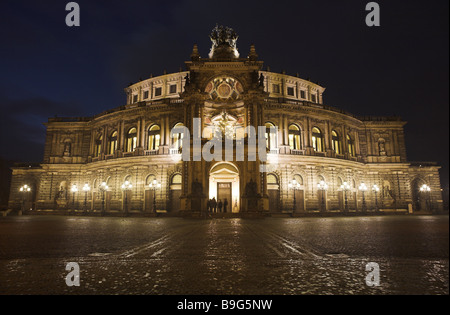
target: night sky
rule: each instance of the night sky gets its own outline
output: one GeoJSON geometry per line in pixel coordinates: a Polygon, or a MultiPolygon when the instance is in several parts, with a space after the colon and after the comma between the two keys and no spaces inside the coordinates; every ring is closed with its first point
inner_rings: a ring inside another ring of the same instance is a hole
{"type": "Polygon", "coordinates": [[[441,174],[443,187],[448,188],[449,132],[448,124],[449,106],[449,1],[377,1],[381,9],[381,27],[367,27],[365,23],[367,1],[280,1],[233,1],[154,1],[150,0],[106,1],[78,0],[81,10],[81,26],[68,28],[65,23],[67,1],[48,0],[44,1],[2,0],[0,4],[0,157],[8,160],[38,162],[42,160],[45,138],[44,122],[55,116],[90,116],[125,104],[124,88],[131,83],[167,72],[177,72],[189,58],[194,43],[198,43],[201,56],[207,57],[211,44],[208,35],[216,23],[233,28],[239,34],[238,47],[241,56],[247,56],[251,43],[255,44],[258,55],[272,71],[296,75],[325,86],[324,103],[358,115],[399,116],[408,123],[405,127],[408,159],[412,161],[434,161],[443,166],[441,174]]]}

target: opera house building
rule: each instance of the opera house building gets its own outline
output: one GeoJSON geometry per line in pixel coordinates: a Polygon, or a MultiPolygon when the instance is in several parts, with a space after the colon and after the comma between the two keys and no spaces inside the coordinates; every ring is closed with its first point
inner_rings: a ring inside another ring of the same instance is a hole
{"type": "Polygon", "coordinates": [[[295,215],[323,214],[408,213],[429,213],[441,210],[443,206],[438,164],[431,162],[408,162],[404,130],[405,122],[398,117],[369,116],[362,117],[325,104],[324,99],[325,87],[297,76],[272,72],[262,65],[253,44],[242,57],[237,48],[237,35],[231,28],[215,27],[210,35],[212,47],[208,56],[201,56],[195,44],[184,72],[168,73],[132,84],[125,88],[126,104],[106,111],[93,117],[50,118],[46,124],[46,138],[43,160],[38,164],[16,164],[13,169],[9,207],[29,213],[76,213],[114,215],[194,215],[211,211],[211,199],[228,203],[220,211],[240,215],[255,213],[266,215],[286,214],[295,215]]]}

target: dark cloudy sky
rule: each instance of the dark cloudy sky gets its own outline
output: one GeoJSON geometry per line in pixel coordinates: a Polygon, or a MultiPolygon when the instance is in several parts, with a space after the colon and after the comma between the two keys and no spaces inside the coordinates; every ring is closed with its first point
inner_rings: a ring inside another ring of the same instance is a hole
{"type": "Polygon", "coordinates": [[[381,26],[369,28],[365,23],[367,1],[282,0],[236,1],[160,1],[146,0],[110,1],[78,0],[81,10],[81,26],[69,28],[65,23],[67,1],[48,0],[44,1],[2,0],[0,4],[0,157],[23,161],[40,161],[43,151],[45,131],[42,123],[52,116],[90,116],[125,103],[123,88],[131,82],[167,72],[176,72],[188,60],[194,43],[198,43],[201,55],[206,57],[210,49],[209,33],[216,23],[232,27],[239,35],[238,48],[243,57],[248,54],[250,44],[254,43],[260,57],[272,71],[282,71],[318,82],[327,88],[324,98],[326,104],[344,109],[358,115],[398,115],[408,122],[406,129],[408,158],[412,161],[435,161],[442,165],[443,184],[448,187],[449,133],[448,123],[449,105],[449,31],[448,0],[413,1],[400,0],[378,1],[381,9],[381,26]]]}

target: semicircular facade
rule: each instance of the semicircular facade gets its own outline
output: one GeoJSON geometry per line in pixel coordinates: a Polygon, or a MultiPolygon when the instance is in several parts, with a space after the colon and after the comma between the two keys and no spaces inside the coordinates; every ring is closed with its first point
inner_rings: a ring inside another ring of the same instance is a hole
{"type": "Polygon", "coordinates": [[[430,162],[413,163],[407,160],[404,133],[405,122],[398,117],[361,117],[325,104],[323,96],[325,88],[308,80],[286,74],[263,70],[263,62],[258,59],[254,45],[246,58],[240,58],[227,39],[215,40],[209,58],[201,58],[195,45],[185,71],[148,78],[125,88],[126,104],[91,117],[50,118],[46,124],[47,134],[42,163],[16,165],[13,169],[10,203],[11,208],[30,210],[151,214],[157,212],[175,213],[208,211],[211,199],[227,201],[227,212],[238,213],[251,212],[305,214],[317,212],[355,212],[385,211],[430,212],[443,208],[438,165],[430,162]],[[33,189],[28,193],[19,192],[24,183],[33,189]]]}

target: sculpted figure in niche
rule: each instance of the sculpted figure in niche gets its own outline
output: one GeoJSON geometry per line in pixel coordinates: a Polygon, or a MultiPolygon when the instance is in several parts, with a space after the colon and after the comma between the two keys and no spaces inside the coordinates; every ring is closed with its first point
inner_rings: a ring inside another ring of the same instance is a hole
{"type": "Polygon", "coordinates": [[[70,156],[71,154],[71,142],[68,141],[64,143],[64,151],[63,155],[66,156],[70,156]]]}
{"type": "Polygon", "coordinates": [[[67,195],[66,182],[64,181],[60,183],[59,190],[56,195],[56,199],[59,200],[65,200],[67,199],[67,195]]]}
{"type": "Polygon", "coordinates": [[[380,155],[382,156],[386,155],[385,146],[385,141],[382,139],[381,138],[378,142],[379,152],[380,155]]]}
{"type": "Polygon", "coordinates": [[[382,196],[385,198],[394,198],[394,193],[389,182],[385,180],[383,183],[382,192],[382,196]]]}

